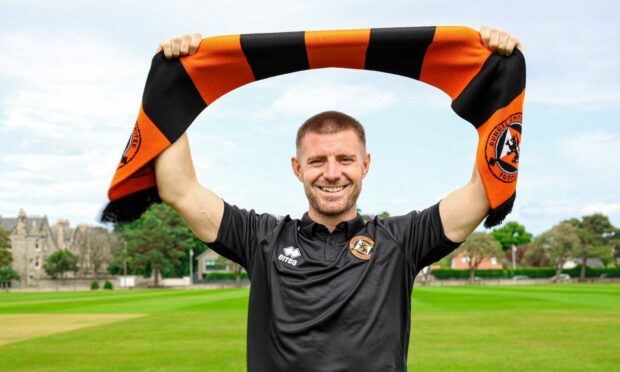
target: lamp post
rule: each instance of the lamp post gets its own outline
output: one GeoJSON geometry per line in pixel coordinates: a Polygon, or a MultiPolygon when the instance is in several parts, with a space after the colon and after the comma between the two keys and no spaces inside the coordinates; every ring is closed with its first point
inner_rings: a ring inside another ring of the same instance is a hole
{"type": "Polygon", "coordinates": [[[190,285],[194,284],[193,283],[193,251],[190,247],[189,256],[189,269],[190,281],[190,285]]]}
{"type": "Polygon", "coordinates": [[[123,274],[125,278],[124,280],[128,280],[126,279],[127,275],[127,253],[128,255],[127,247],[127,243],[128,242],[124,241],[123,267],[123,274]]]}

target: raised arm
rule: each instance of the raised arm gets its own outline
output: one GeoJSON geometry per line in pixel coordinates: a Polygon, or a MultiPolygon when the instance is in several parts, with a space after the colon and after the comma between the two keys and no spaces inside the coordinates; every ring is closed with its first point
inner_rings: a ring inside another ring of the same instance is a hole
{"type": "MultiPolygon", "coordinates": [[[[475,164],[471,179],[465,186],[454,191],[441,200],[439,208],[441,220],[444,228],[444,232],[449,239],[455,242],[462,242],[470,235],[486,216],[490,210],[490,206],[476,165],[475,164]]],[[[511,54],[515,48],[522,48],[518,39],[507,32],[483,26],[480,30],[481,40],[484,46],[496,53],[507,56],[511,54]]]]}
{"type": "MultiPolygon", "coordinates": [[[[175,209],[199,238],[208,243],[215,241],[223,215],[224,207],[222,199],[212,191],[200,185],[197,179],[191,155],[187,133],[185,133],[155,159],[155,175],[160,198],[175,209]]],[[[156,51],[163,50],[167,58],[171,58],[195,53],[201,39],[200,33],[192,36],[188,35],[162,42],[156,51]]]]}

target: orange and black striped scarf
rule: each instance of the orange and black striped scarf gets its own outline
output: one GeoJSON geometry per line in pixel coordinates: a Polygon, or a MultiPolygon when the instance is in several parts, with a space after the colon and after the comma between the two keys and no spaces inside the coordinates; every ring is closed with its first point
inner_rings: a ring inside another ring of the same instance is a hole
{"type": "Polygon", "coordinates": [[[102,212],[101,220],[105,222],[128,222],[136,219],[153,203],[161,202],[157,190],[154,169],[154,158],[180,137],[203,110],[221,96],[245,84],[283,74],[311,69],[334,67],[371,70],[400,75],[427,83],[440,89],[451,97],[453,110],[477,130],[479,137],[476,163],[492,209],[484,222],[487,228],[500,224],[511,210],[515,199],[522,126],[522,109],[525,90],[525,60],[519,49],[507,57],[493,53],[482,45],[478,32],[466,27],[437,27],[372,28],[368,29],[288,32],[218,36],[203,39],[196,54],[166,61],[162,51],[154,56],[147,80],[138,117],[113,178],[108,194],[110,201],[102,212]]]}

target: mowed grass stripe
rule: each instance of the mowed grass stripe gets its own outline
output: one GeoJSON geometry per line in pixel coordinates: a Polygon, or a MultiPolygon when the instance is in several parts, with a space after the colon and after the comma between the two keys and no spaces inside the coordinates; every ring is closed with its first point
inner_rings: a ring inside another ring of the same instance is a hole
{"type": "Polygon", "coordinates": [[[600,285],[589,285],[576,285],[536,286],[501,286],[451,287],[422,287],[414,289],[414,306],[416,301],[421,305],[430,304],[436,307],[470,309],[474,311],[487,310],[491,311],[500,310],[510,305],[539,310],[547,308],[555,308],[559,306],[606,308],[618,303],[620,296],[620,286],[600,285]],[[474,307],[469,306],[472,300],[480,305],[474,307]]]}
{"type": "Polygon", "coordinates": [[[620,285],[553,285],[549,286],[481,287],[445,287],[441,288],[423,287],[415,289],[412,304],[412,344],[410,350],[410,367],[416,370],[467,371],[522,371],[526,370],[547,371],[579,371],[588,370],[601,371],[616,370],[620,362],[620,322],[618,310],[620,306],[620,285]]]}
{"type": "Polygon", "coordinates": [[[204,291],[196,290],[163,290],[119,291],[115,293],[102,291],[92,292],[57,292],[54,297],[46,296],[42,301],[37,301],[32,298],[34,294],[20,293],[21,300],[14,298],[10,301],[4,301],[3,294],[0,294],[0,313],[64,313],[68,312],[81,313],[150,313],[173,310],[196,304],[201,304],[232,298],[247,296],[247,289],[221,290],[204,291]]]}
{"type": "Polygon", "coordinates": [[[73,331],[78,329],[100,325],[140,317],[140,314],[0,314],[0,346],[29,339],[65,332],[73,331]]]}
{"type": "Polygon", "coordinates": [[[133,371],[224,371],[228,370],[239,371],[245,370],[245,333],[247,314],[247,289],[243,296],[196,304],[179,311],[160,313],[128,321],[40,338],[26,342],[6,345],[0,348],[0,358],[10,371],[108,371],[112,370],[133,371]],[[198,307],[199,311],[191,310],[198,307]]]}
{"type": "MultiPolygon", "coordinates": [[[[412,302],[412,330],[409,354],[409,368],[413,371],[521,371],[525,370],[548,371],[616,370],[620,362],[620,316],[620,285],[553,285],[546,286],[484,287],[415,287],[412,302]]],[[[159,305],[154,297],[112,304],[118,311],[132,309],[138,304],[152,306],[155,310],[145,317],[78,330],[0,346],[1,369],[9,371],[107,371],[112,370],[135,371],[245,371],[245,362],[248,291],[244,289],[219,290],[215,298],[212,291],[190,291],[195,295],[159,296],[159,305]],[[232,294],[231,298],[220,297],[228,293],[232,294]]],[[[78,302],[66,308],[69,313],[80,307],[78,302]]],[[[111,307],[102,296],[101,310],[111,307]]],[[[98,310],[93,301],[87,301],[91,311],[98,310]]],[[[30,294],[29,302],[38,294],[30,294]]]]}

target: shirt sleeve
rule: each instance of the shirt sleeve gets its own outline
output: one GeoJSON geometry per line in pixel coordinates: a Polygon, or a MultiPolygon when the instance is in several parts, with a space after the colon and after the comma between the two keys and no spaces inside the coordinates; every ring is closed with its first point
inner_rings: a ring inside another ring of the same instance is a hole
{"type": "Polygon", "coordinates": [[[412,211],[406,215],[393,217],[386,220],[385,224],[399,244],[411,266],[416,271],[439,260],[447,255],[464,242],[454,242],[445,235],[439,212],[439,201],[437,203],[421,211],[412,211]]]}
{"type": "Polygon", "coordinates": [[[248,211],[244,209],[241,209],[224,201],[224,214],[218,232],[217,238],[214,242],[209,243],[209,247],[219,254],[241,265],[249,272],[254,258],[256,248],[259,242],[269,233],[274,229],[278,222],[277,218],[270,214],[258,214],[253,210],[248,211]]]}

